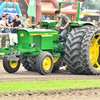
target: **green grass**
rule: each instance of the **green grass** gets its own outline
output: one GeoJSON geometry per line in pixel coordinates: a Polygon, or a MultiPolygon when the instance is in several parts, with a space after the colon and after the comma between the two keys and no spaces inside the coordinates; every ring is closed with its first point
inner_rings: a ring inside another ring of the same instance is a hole
{"type": "Polygon", "coordinates": [[[34,92],[41,91],[45,91],[49,90],[47,91],[58,90],[73,89],[77,89],[92,88],[100,88],[100,80],[59,80],[55,81],[44,81],[34,82],[36,81],[32,82],[0,82],[0,93],[4,93],[15,92],[27,92],[29,91],[34,92]]]}

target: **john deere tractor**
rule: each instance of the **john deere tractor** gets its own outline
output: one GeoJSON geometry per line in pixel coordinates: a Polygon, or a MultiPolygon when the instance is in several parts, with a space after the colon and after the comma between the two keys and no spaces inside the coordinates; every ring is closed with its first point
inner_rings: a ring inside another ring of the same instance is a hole
{"type": "MultiPolygon", "coordinates": [[[[79,15],[80,3],[72,2],[63,2],[59,2],[59,11],[62,3],[65,4],[65,3],[70,4],[77,4],[77,13],[76,22],[71,22],[69,25],[69,30],[68,37],[66,37],[66,43],[65,43],[61,40],[59,40],[59,34],[57,31],[48,29],[18,29],[17,32],[18,44],[17,42],[13,42],[13,46],[11,43],[11,37],[10,39],[8,38],[9,34],[8,35],[4,34],[1,34],[1,48],[0,53],[5,53],[4,59],[3,60],[3,64],[4,68],[7,72],[12,73],[16,72],[19,68],[20,67],[20,63],[22,63],[22,64],[26,70],[30,71],[35,70],[33,71],[38,71],[41,75],[49,74],[53,71],[57,70],[61,66],[64,60],[67,66],[67,68],[71,73],[78,74],[91,74],[95,75],[96,74],[100,74],[100,44],[100,29],[99,29],[90,23],[84,22],[79,22],[79,15]]],[[[46,23],[44,22],[46,26],[46,24],[50,26],[53,22],[46,23]]]]}

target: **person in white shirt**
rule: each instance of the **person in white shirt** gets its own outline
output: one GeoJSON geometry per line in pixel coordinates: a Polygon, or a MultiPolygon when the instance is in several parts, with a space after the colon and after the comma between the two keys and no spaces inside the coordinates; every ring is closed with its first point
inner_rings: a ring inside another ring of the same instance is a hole
{"type": "Polygon", "coordinates": [[[6,17],[4,16],[2,16],[2,20],[0,20],[0,24],[1,32],[4,33],[6,32],[6,28],[8,28],[6,25],[6,17]]]}
{"type": "Polygon", "coordinates": [[[23,15],[23,20],[21,22],[23,28],[29,28],[29,25],[27,20],[26,19],[26,15],[23,15]]]}

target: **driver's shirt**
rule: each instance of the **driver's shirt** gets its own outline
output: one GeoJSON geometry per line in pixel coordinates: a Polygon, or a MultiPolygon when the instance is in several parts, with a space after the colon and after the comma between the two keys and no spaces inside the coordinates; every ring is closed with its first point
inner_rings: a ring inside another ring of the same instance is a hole
{"type": "MultiPolygon", "coordinates": [[[[63,27],[67,24],[68,20],[70,20],[66,14],[62,14],[61,17],[58,18],[58,25],[59,29],[61,27],[63,27]]],[[[67,28],[68,28],[68,27],[67,26],[67,28]]]]}

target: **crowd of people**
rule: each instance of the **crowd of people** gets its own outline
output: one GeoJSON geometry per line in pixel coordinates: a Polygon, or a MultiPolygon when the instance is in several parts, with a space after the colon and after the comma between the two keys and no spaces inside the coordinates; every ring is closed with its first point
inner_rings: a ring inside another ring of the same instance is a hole
{"type": "MultiPolygon", "coordinates": [[[[0,31],[3,33],[16,33],[16,30],[20,28],[29,28],[30,26],[28,23],[28,21],[26,17],[26,15],[21,16],[23,15],[22,14],[16,15],[16,18],[15,16],[11,16],[11,20],[9,20],[9,14],[8,13],[6,14],[2,14],[2,18],[0,18],[0,31]]],[[[93,23],[95,26],[100,27],[100,18],[98,22],[95,20],[91,21],[91,19],[89,18],[87,18],[87,22],[93,23]]],[[[59,13],[60,13],[60,12],[59,11],[59,13]]]]}
{"type": "Polygon", "coordinates": [[[87,22],[93,23],[95,26],[100,27],[100,18],[99,21],[93,20],[92,22],[90,18],[87,18],[87,22]]]}
{"type": "Polygon", "coordinates": [[[8,13],[6,14],[2,14],[2,18],[0,20],[0,31],[3,33],[16,33],[16,29],[23,28],[29,28],[28,20],[26,19],[26,15],[21,16],[23,15],[20,14],[15,16],[17,17],[14,16],[11,16],[11,20],[9,20],[9,14],[8,13]]]}

